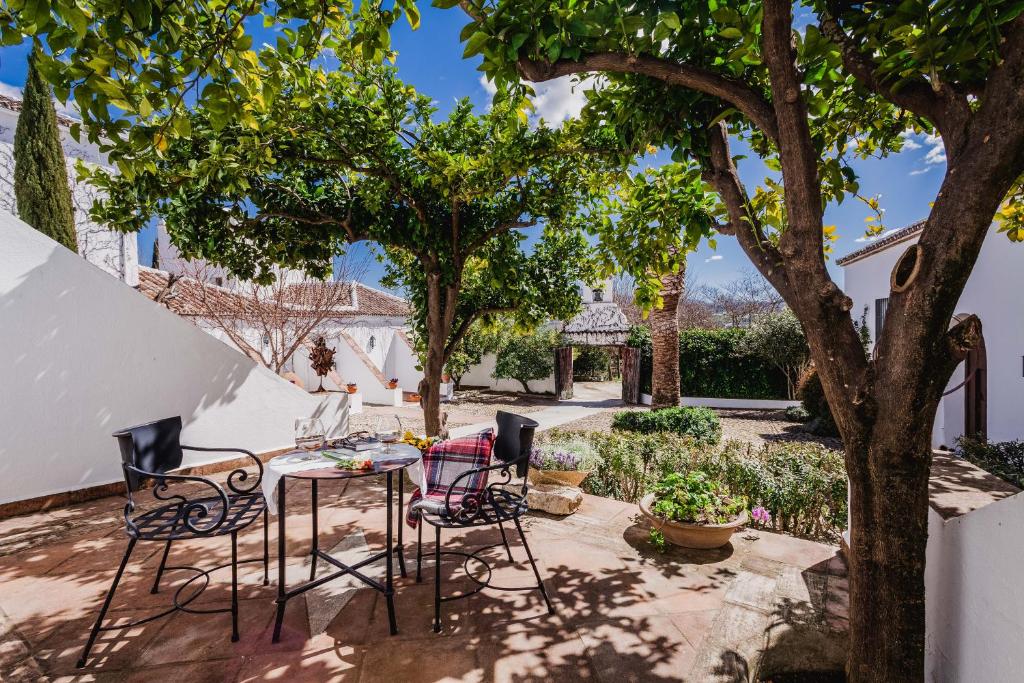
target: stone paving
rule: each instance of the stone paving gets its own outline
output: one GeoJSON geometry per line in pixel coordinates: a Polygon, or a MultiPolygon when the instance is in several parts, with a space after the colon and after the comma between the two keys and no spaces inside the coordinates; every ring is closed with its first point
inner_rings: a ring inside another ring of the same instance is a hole
{"type": "MultiPolygon", "coordinates": [[[[126,542],[120,520],[121,499],[111,498],[52,512],[0,521],[0,680],[163,681],[673,681],[749,681],[766,672],[839,668],[845,658],[847,591],[845,566],[835,547],[761,531],[743,530],[723,550],[654,552],[632,505],[588,495],[578,513],[563,519],[530,514],[526,532],[558,612],[548,615],[537,592],[485,592],[444,605],[442,635],[431,633],[433,565],[425,560],[425,583],[414,581],[414,531],[406,533],[410,578],[398,579],[396,599],[400,635],[388,637],[385,601],[377,592],[352,585],[324,595],[310,594],[289,602],[281,643],[271,644],[276,574],[272,561],[270,586],[264,587],[258,565],[245,565],[241,573],[240,642],[230,643],[228,615],[177,614],[139,627],[101,634],[87,669],[74,669],[85,638],[126,542]]],[[[356,553],[382,545],[384,524],[383,490],[376,481],[321,483],[321,547],[356,553]]],[[[162,545],[141,543],[113,602],[112,617],[128,620],[153,612],[168,601],[183,572],[167,573],[166,588],[154,596],[149,590],[162,545]]],[[[289,485],[288,574],[305,573],[311,524],[308,490],[301,482],[289,485]]],[[[176,543],[170,561],[217,565],[230,555],[227,538],[176,543]]],[[[511,565],[494,552],[495,582],[523,587],[533,580],[527,564],[511,565]]],[[[196,605],[223,606],[229,598],[229,575],[219,571],[196,605]]],[[[491,530],[445,535],[445,546],[483,546],[498,539],[491,530]]],[[[447,591],[470,586],[456,561],[441,564],[447,591]]],[[[242,558],[259,556],[262,536],[257,526],[240,538],[242,558]]],[[[518,541],[512,547],[518,561],[526,558],[518,541]]],[[[271,549],[276,549],[276,525],[271,526],[271,549]]],[[[432,557],[432,543],[425,543],[425,558],[432,557]]]]}

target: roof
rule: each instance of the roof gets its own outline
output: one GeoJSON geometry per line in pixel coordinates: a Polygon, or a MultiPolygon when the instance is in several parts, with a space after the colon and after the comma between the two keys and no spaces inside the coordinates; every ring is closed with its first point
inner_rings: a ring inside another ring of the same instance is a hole
{"type": "Polygon", "coordinates": [[[630,325],[626,317],[617,304],[610,302],[585,304],[582,311],[563,326],[562,333],[570,343],[588,345],[608,346],[625,344],[630,329],[630,325]]]}
{"type": "Polygon", "coordinates": [[[891,232],[868,245],[836,260],[837,265],[843,266],[866,257],[872,254],[886,249],[894,245],[911,239],[919,234],[924,228],[926,221],[921,220],[903,228],[891,232]]]}
{"type": "MultiPolygon", "coordinates": [[[[171,286],[171,276],[168,272],[139,266],[139,291],[152,300],[160,302],[179,315],[190,317],[205,317],[208,313],[207,306],[215,308],[225,314],[241,310],[245,307],[258,305],[254,296],[207,283],[204,302],[203,285],[193,277],[177,277],[171,286]]],[[[404,299],[357,282],[337,282],[333,286],[343,288],[335,302],[335,309],[332,318],[346,318],[362,316],[407,317],[410,313],[409,305],[404,299]]],[[[315,296],[312,291],[314,285],[294,284],[286,288],[288,303],[295,306],[297,312],[303,310],[306,298],[315,296]]]]}
{"type": "MultiPolygon", "coordinates": [[[[22,107],[22,100],[6,95],[0,94],[0,109],[6,109],[20,114],[22,107]]],[[[68,128],[75,123],[80,123],[80,122],[66,115],[56,112],[56,116],[58,124],[68,128]]]]}

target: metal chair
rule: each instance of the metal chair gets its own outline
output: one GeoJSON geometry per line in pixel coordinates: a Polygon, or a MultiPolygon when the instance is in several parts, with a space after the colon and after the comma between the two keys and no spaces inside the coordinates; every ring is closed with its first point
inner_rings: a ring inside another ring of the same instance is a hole
{"type": "MultiPolygon", "coordinates": [[[[232,612],[232,642],[238,641],[237,533],[252,524],[262,513],[264,530],[264,585],[268,584],[269,555],[266,504],[260,487],[263,471],[262,462],[250,451],[233,448],[204,448],[180,445],[181,417],[172,417],[121,430],[113,434],[119,445],[128,500],[124,508],[125,528],[129,541],[125,552],[78,663],[78,667],[84,667],[99,632],[128,628],[150,622],[178,611],[200,614],[232,612]],[[187,570],[195,573],[174,594],[171,607],[161,612],[127,624],[103,627],[103,621],[134,548],[139,541],[156,541],[166,543],[151,591],[158,594],[160,581],[165,570],[187,570]],[[181,466],[184,450],[208,452],[232,452],[246,454],[258,469],[255,478],[242,468],[231,471],[226,481],[227,491],[209,478],[169,473],[181,466]],[[231,535],[232,561],[206,570],[190,566],[168,566],[167,562],[173,541],[231,535]],[[232,570],[232,599],[230,608],[202,609],[188,607],[208,586],[210,573],[229,566],[232,570]],[[167,503],[136,514],[135,495],[151,481],[153,498],[167,503]],[[182,593],[199,578],[203,584],[183,598],[182,593]],[[186,484],[199,485],[207,490],[183,490],[186,484]],[[180,484],[172,492],[170,484],[180,484]]],[[[259,562],[259,558],[240,562],[259,562]]]]}
{"type": "Polygon", "coordinates": [[[416,580],[421,583],[422,543],[423,522],[435,529],[435,612],[433,632],[441,631],[441,603],[472,596],[486,588],[498,590],[523,591],[539,590],[550,614],[554,611],[532,553],[528,545],[519,519],[527,510],[529,456],[538,423],[531,419],[499,410],[497,414],[498,431],[492,456],[492,466],[464,471],[450,484],[442,506],[425,500],[418,510],[421,523],[418,527],[416,580]],[[515,587],[496,586],[490,583],[492,571],[489,563],[481,557],[479,553],[503,545],[510,561],[515,563],[502,522],[511,521],[517,530],[537,582],[535,586],[515,587]],[[441,528],[456,529],[498,525],[502,541],[468,552],[441,549],[441,528]],[[468,575],[477,585],[475,589],[442,597],[441,586],[441,555],[461,556],[468,575]],[[486,470],[490,479],[482,491],[465,494],[455,493],[466,479],[486,470]],[[485,569],[485,579],[479,579],[467,570],[470,559],[478,563],[485,569]],[[521,484],[510,485],[515,477],[522,478],[521,484]]]}

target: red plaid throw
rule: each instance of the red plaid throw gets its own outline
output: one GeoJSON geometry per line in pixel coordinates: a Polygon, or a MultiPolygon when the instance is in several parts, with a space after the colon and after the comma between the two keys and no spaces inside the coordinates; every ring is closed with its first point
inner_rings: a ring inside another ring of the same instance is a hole
{"type": "MultiPolygon", "coordinates": [[[[418,486],[412,493],[407,515],[407,523],[414,528],[418,525],[421,510],[436,512],[443,510],[448,489],[460,475],[470,470],[489,466],[495,437],[493,430],[489,429],[479,433],[436,443],[421,458],[426,489],[423,493],[418,486]]],[[[456,508],[465,494],[481,492],[487,484],[487,472],[481,472],[462,479],[453,491],[451,505],[456,508]]]]}

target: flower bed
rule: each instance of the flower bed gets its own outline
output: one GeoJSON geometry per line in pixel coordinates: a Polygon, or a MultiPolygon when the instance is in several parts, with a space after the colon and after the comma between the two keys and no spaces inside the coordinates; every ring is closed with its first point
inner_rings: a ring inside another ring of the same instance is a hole
{"type": "Polygon", "coordinates": [[[765,513],[757,523],[771,529],[809,538],[835,541],[846,526],[847,509],[845,468],[841,453],[813,443],[778,443],[755,447],[750,444],[732,441],[719,447],[698,445],[693,439],[669,433],[582,433],[553,430],[542,435],[538,448],[579,454],[584,447],[591,461],[590,474],[581,486],[587,493],[636,503],[663,478],[673,473],[704,472],[709,478],[748,500],[751,509],[762,508],[765,513]]]}

